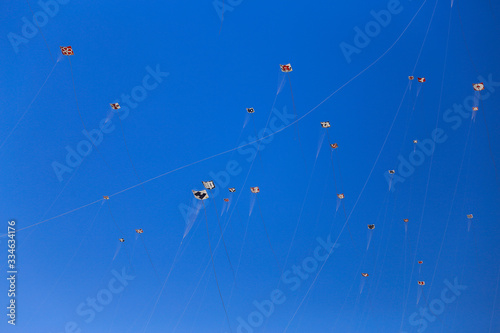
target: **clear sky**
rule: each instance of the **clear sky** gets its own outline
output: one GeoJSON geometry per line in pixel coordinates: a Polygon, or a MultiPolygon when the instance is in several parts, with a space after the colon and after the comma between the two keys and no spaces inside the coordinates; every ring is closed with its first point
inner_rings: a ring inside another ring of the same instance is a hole
{"type": "Polygon", "coordinates": [[[499,176],[494,163],[499,163],[500,141],[498,105],[500,101],[499,30],[500,4],[496,1],[447,1],[287,2],[225,0],[222,25],[222,2],[124,1],[30,0],[31,9],[26,1],[1,2],[0,131],[1,233],[0,332],[46,333],[173,332],[500,332],[498,289],[499,273],[499,176]],[[7,223],[16,219],[16,284],[16,326],[8,325],[7,223]],[[216,188],[201,207],[191,193],[214,179],[216,188]],[[226,318],[211,264],[206,222],[209,232],[218,282],[227,312],[226,318]],[[74,56],[62,56],[59,46],[73,46],[74,56]],[[476,95],[471,84],[484,81],[485,89],[476,95]],[[292,64],[292,73],[282,73],[278,64],[292,64]],[[117,102],[123,107],[116,114],[108,104],[117,102]],[[84,126],[95,139],[93,146],[83,131],[84,126]],[[260,186],[260,194],[252,194],[249,187],[260,186]],[[319,123],[329,121],[328,135],[319,123]],[[225,250],[218,223],[224,231],[225,250]],[[471,118],[473,105],[480,109],[471,118]]]}

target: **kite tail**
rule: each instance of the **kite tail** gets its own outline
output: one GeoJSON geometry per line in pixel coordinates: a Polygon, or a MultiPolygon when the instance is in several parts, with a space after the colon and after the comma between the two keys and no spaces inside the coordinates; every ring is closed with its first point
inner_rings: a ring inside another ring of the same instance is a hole
{"type": "Polygon", "coordinates": [[[187,218],[185,230],[183,235],[183,239],[185,238],[191,229],[194,224],[194,223],[196,220],[202,205],[201,204],[199,201],[200,200],[193,199],[196,205],[194,213],[187,216],[187,218]]]}
{"type": "Polygon", "coordinates": [[[118,245],[114,255],[112,259],[113,262],[120,251],[122,243],[121,245],[121,243],[119,244],[118,245]]]}
{"type": "Polygon", "coordinates": [[[369,232],[367,246],[366,250],[368,250],[370,245],[373,234],[370,230],[369,232]]]}
{"type": "Polygon", "coordinates": [[[278,82],[278,85],[276,95],[278,95],[281,91],[285,84],[286,79],[286,75],[280,71],[278,80],[280,80],[280,76],[281,77],[281,81],[278,82]]]}
{"type": "Polygon", "coordinates": [[[366,280],[364,277],[361,281],[360,288],[360,293],[361,295],[364,288],[365,282],[366,284],[366,280]]]}
{"type": "Polygon", "coordinates": [[[250,201],[250,205],[249,216],[251,216],[255,203],[256,199],[256,196],[253,196],[250,201]]]}
{"type": "Polygon", "coordinates": [[[323,144],[326,133],[324,132],[320,137],[320,138],[316,154],[316,159],[317,159],[323,144]]]}

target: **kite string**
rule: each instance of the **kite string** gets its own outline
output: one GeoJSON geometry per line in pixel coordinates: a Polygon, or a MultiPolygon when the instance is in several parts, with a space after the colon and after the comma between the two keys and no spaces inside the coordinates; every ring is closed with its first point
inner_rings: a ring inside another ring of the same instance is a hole
{"type": "MultiPolygon", "coordinates": [[[[251,117],[254,129],[254,131],[256,139],[258,139],[258,136],[255,122],[254,118],[254,114],[253,113],[250,115],[251,117]]],[[[257,150],[256,154],[259,155],[259,158],[261,162],[263,169],[264,167],[264,166],[263,162],[262,157],[259,150],[257,150]]]]}
{"type": "Polygon", "coordinates": [[[493,324],[495,309],[497,301],[498,292],[500,280],[500,267],[497,276],[497,284],[496,284],[494,300],[491,317],[490,319],[489,332],[492,332],[493,324]]]}
{"type": "Polygon", "coordinates": [[[26,0],[26,1],[31,12],[33,16],[33,21],[37,27],[41,35],[48,50],[52,61],[55,62],[51,51],[47,41],[39,25],[38,24],[37,19],[35,19],[35,14],[30,4],[29,0],[26,0]]]}
{"type": "Polygon", "coordinates": [[[264,220],[260,204],[258,197],[258,194],[255,194],[256,200],[260,215],[263,226],[268,240],[269,245],[272,251],[280,272],[280,276],[281,275],[283,271],[275,251],[272,245],[270,237],[264,220]]]}
{"type": "MultiPolygon", "coordinates": [[[[133,162],[130,151],[129,150],[127,141],[125,135],[125,133],[122,121],[119,115],[118,116],[123,139],[126,150],[128,157],[130,163],[134,171],[136,177],[139,183],[143,182],[142,181],[136,168],[134,163],[133,162]]],[[[147,195],[146,190],[145,192],[144,186],[141,186],[145,194],[147,195]]]]}
{"type": "Polygon", "coordinates": [[[181,240],[180,245],[179,245],[177,250],[170,268],[168,273],[165,279],[159,292],[152,310],[151,311],[149,317],[148,315],[148,320],[145,327],[143,331],[144,332],[146,331],[153,316],[156,308],[161,297],[163,293],[165,287],[173,270],[174,266],[176,262],[182,246],[183,242],[183,240],[181,240]]]}
{"type": "Polygon", "coordinates": [[[306,298],[311,290],[324,267],[329,258],[333,252],[337,244],[339,239],[343,232],[347,224],[347,219],[343,226],[332,247],[329,251],[327,256],[325,260],[321,266],[319,270],[308,289],[305,295],[302,299],[294,313],[288,323],[283,332],[284,333],[287,331],[291,323],[295,317],[303,303],[306,298]]]}
{"type": "MultiPolygon", "coordinates": [[[[308,195],[314,174],[315,169],[317,162],[317,160],[318,154],[314,163],[312,170],[304,197],[302,203],[299,215],[291,241],[288,250],[283,267],[285,268],[287,264],[291,250],[293,246],[298,229],[302,216],[302,215],[308,195]]],[[[278,284],[277,289],[279,288],[280,284],[278,284]]],[[[281,278],[280,281],[281,283],[281,278]]]]}
{"type": "MultiPolygon", "coordinates": [[[[235,276],[237,277],[238,272],[239,270],[242,257],[245,243],[246,243],[247,234],[251,216],[249,215],[245,229],[240,252],[236,268],[235,276]]],[[[230,308],[232,298],[236,283],[236,279],[235,279],[232,285],[230,296],[228,302],[228,308],[230,308]]]]}
{"type": "MultiPolygon", "coordinates": [[[[212,201],[214,205],[218,223],[219,228],[224,249],[225,249],[226,256],[228,260],[233,276],[234,281],[236,281],[236,276],[233,267],[227,248],[224,238],[224,234],[225,228],[224,231],[222,229],[218,212],[216,204],[215,196],[212,201]]],[[[229,223],[229,220],[226,225],[226,227],[229,223]]],[[[212,190],[209,191],[212,193],[212,190]]]]}
{"type": "Polygon", "coordinates": [[[32,105],[35,101],[47,82],[48,80],[51,76],[55,68],[59,62],[58,60],[54,65],[43,83],[23,113],[14,126],[8,134],[0,145],[0,149],[4,146],[7,141],[16,129],[26,114],[30,109],[32,105]]]}
{"type": "MultiPolygon", "coordinates": [[[[299,126],[298,121],[296,124],[297,134],[297,135],[299,142],[299,148],[304,162],[305,168],[306,171],[307,169],[307,162],[304,153],[300,135],[299,126]]],[[[287,74],[287,75],[289,83],[291,94],[294,113],[295,118],[299,117],[298,116],[298,115],[294,99],[294,96],[290,76],[288,71],[287,74]]]]}
{"type": "MultiPolygon", "coordinates": [[[[199,286],[205,275],[207,270],[210,265],[210,259],[205,267],[205,269],[201,275],[195,288],[188,301],[188,302],[184,308],[183,312],[182,312],[177,321],[176,324],[171,332],[175,333],[176,330],[188,308],[192,301],[195,294],[198,289],[199,286]]],[[[211,277],[207,278],[207,285],[206,283],[204,294],[205,292],[207,287],[210,279],[210,278],[211,277]]]]}
{"type": "Polygon", "coordinates": [[[141,233],[138,233],[139,237],[140,238],[142,243],[144,247],[148,257],[151,265],[153,269],[158,280],[161,281],[161,280],[159,276],[158,272],[153,262],[148,249],[144,240],[141,233]]]}
{"type": "Polygon", "coordinates": [[[497,183],[498,185],[499,178],[498,171],[496,163],[491,144],[490,136],[488,127],[486,119],[485,112],[482,101],[481,97],[479,100],[480,100],[482,113],[481,113],[483,117],[484,122],[487,136],[490,156],[494,166],[497,183]]]}
{"type": "Polygon", "coordinates": [[[229,330],[232,332],[231,324],[230,321],[226,308],[220,288],[218,280],[214,262],[212,249],[211,247],[211,243],[208,224],[208,219],[205,205],[204,204],[202,200],[205,215],[206,225],[207,235],[210,253],[211,260],[215,279],[219,294],[224,310],[228,324],[229,330]]]}
{"type": "Polygon", "coordinates": [[[462,37],[466,48],[469,59],[474,69],[479,76],[479,72],[477,67],[474,61],[473,60],[468,44],[465,37],[464,29],[462,20],[461,15],[459,1],[457,0],[457,10],[460,24],[462,37]]]}
{"type": "MultiPolygon", "coordinates": [[[[88,236],[93,227],[99,213],[102,207],[102,204],[98,209],[94,217],[91,222],[90,226],[87,231],[85,235],[81,240],[78,246],[69,260],[64,267],[56,280],[56,281],[50,292],[49,292],[47,296],[37,309],[39,309],[45,304],[56,288],[60,281],[63,275],[66,271],[71,263],[78,253],[85,240],[88,236]]],[[[31,321],[35,317],[31,316],[27,323],[27,326],[31,321]]],[[[37,310],[32,314],[34,315],[39,311],[37,310]]]]}
{"type": "Polygon", "coordinates": [[[122,236],[122,238],[124,234],[123,232],[117,223],[111,210],[110,205],[108,200],[106,200],[107,206],[113,222],[114,222],[114,224],[122,236]]]}

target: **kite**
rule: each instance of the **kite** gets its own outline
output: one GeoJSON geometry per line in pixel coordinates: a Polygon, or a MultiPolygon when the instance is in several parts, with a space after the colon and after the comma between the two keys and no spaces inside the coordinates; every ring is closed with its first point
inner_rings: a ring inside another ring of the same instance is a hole
{"type": "Polygon", "coordinates": [[[254,108],[246,108],[247,112],[250,113],[254,113],[254,111],[255,113],[254,108]]]}
{"type": "Polygon", "coordinates": [[[329,121],[325,121],[327,122],[321,122],[321,126],[324,128],[328,128],[331,127],[331,126],[329,121]]]}
{"type": "Polygon", "coordinates": [[[61,51],[63,55],[68,56],[74,55],[74,53],[71,46],[65,46],[67,47],[60,46],[61,51]]]}
{"type": "Polygon", "coordinates": [[[260,188],[258,187],[250,187],[251,192],[254,193],[258,193],[260,192],[260,188]]]}
{"type": "Polygon", "coordinates": [[[207,191],[205,190],[200,191],[192,190],[192,192],[195,198],[199,200],[205,200],[209,198],[207,191]]]}
{"type": "Polygon", "coordinates": [[[104,200],[109,200],[109,196],[103,196],[104,200]]]}
{"type": "Polygon", "coordinates": [[[421,77],[417,78],[418,82],[424,83],[425,81],[426,83],[426,79],[424,77],[420,78],[421,77]]]}
{"type": "MultiPolygon", "coordinates": [[[[423,293],[423,288],[419,288],[418,290],[417,299],[417,304],[418,304],[421,297],[423,293]]],[[[425,281],[418,281],[418,285],[423,286],[425,285],[425,281]]]]}
{"type": "Polygon", "coordinates": [[[124,238],[120,238],[119,241],[123,243],[125,241],[124,238]]]}
{"type": "Polygon", "coordinates": [[[468,214],[467,217],[469,221],[468,222],[468,232],[470,231],[471,223],[473,218],[473,214],[468,214]]]}
{"type": "Polygon", "coordinates": [[[414,76],[408,76],[408,78],[410,81],[414,79],[414,76]]]}
{"type": "Polygon", "coordinates": [[[232,193],[237,191],[234,189],[236,188],[229,188],[229,192],[233,192],[232,193]]]}
{"type": "Polygon", "coordinates": [[[211,190],[215,188],[215,185],[213,181],[206,181],[208,182],[202,181],[203,184],[206,189],[211,190]]]}
{"type": "Polygon", "coordinates": [[[337,194],[337,197],[340,199],[344,199],[345,197],[343,193],[339,193],[341,194],[337,194]]]}
{"type": "Polygon", "coordinates": [[[136,233],[141,234],[143,233],[143,229],[135,229],[136,233]]]}
{"type": "Polygon", "coordinates": [[[423,264],[423,261],[418,261],[418,264],[423,264]]]}
{"type": "Polygon", "coordinates": [[[478,107],[473,107],[472,110],[474,111],[478,111],[478,107]]]}
{"type": "Polygon", "coordinates": [[[484,85],[481,81],[481,83],[477,83],[473,84],[473,89],[476,91],[480,91],[484,90],[484,85]]]}
{"type": "Polygon", "coordinates": [[[375,228],[375,224],[368,224],[367,226],[369,230],[368,233],[367,247],[366,250],[370,249],[369,248],[369,244],[370,245],[373,234],[373,233],[372,229],[373,231],[375,228]]]}
{"type": "Polygon", "coordinates": [[[226,202],[229,202],[229,199],[227,198],[222,199],[226,202]]]}
{"type": "Polygon", "coordinates": [[[289,64],[283,65],[280,64],[281,71],[286,73],[291,72],[292,72],[292,68],[290,62],[289,64]]]}
{"type": "MultiPolygon", "coordinates": [[[[361,280],[360,289],[360,294],[362,293],[366,280],[364,279],[361,280]]],[[[369,276],[369,274],[367,273],[361,273],[362,277],[366,277],[365,278],[369,276]]]]}
{"type": "Polygon", "coordinates": [[[120,103],[110,103],[110,105],[113,110],[117,110],[121,108],[119,104],[120,103]]]}
{"type": "Polygon", "coordinates": [[[418,143],[418,140],[414,139],[416,140],[413,140],[413,143],[416,144],[418,143]]]}
{"type": "Polygon", "coordinates": [[[388,170],[389,174],[395,174],[395,170],[388,170]]]}
{"type": "Polygon", "coordinates": [[[406,223],[404,223],[405,229],[405,237],[406,237],[408,226],[409,219],[406,219],[402,220],[406,223]]]}
{"type": "Polygon", "coordinates": [[[334,149],[338,148],[338,144],[336,143],[332,143],[334,144],[330,144],[331,148],[334,149]]]}

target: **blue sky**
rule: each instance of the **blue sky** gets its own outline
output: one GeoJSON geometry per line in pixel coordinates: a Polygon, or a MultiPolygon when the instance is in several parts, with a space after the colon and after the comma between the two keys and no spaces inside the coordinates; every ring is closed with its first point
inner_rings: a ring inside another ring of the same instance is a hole
{"type": "MultiPolygon", "coordinates": [[[[398,332],[499,332],[497,292],[499,269],[499,180],[492,157],[498,159],[500,82],[498,3],[447,1],[378,1],[367,3],[278,3],[226,0],[223,27],[215,3],[98,2],[66,1],[48,7],[30,0],[44,38],[32,24],[33,14],[25,1],[0,4],[2,47],[0,106],[1,209],[6,233],[9,218],[17,221],[17,310],[16,327],[7,323],[8,280],[0,282],[3,309],[1,332],[398,332]],[[209,226],[212,249],[220,241],[219,220],[222,225],[231,267],[221,242],[214,253],[215,266],[231,329],[227,323],[212,270],[205,223],[209,226]],[[207,180],[215,180],[217,188],[201,209],[191,194],[207,180]],[[481,80],[486,84],[475,120],[471,120],[471,105],[475,102],[472,84],[481,80]],[[75,98],[87,130],[92,131],[106,125],[96,149],[87,143],[75,98]],[[249,146],[264,129],[269,118],[273,135],[249,146]],[[115,102],[122,104],[121,123],[108,105],[115,102]],[[337,245],[326,261],[325,243],[329,237],[337,245]],[[63,58],[58,47],[72,45],[75,55],[63,58]],[[290,63],[294,69],[289,75],[281,73],[279,65],[290,63]],[[333,153],[333,172],[328,139],[340,146],[333,153]],[[427,78],[424,84],[412,80],[410,89],[408,75],[427,78]],[[388,169],[396,169],[389,192],[388,169]],[[348,56],[341,50],[348,45],[357,51],[348,56]],[[331,122],[327,137],[320,121],[331,122]],[[249,186],[260,186],[257,201],[249,186]],[[279,264],[270,249],[263,220],[279,264]],[[346,194],[340,207],[335,193],[346,194]],[[100,299],[93,310],[88,299],[100,299]],[[256,109],[251,117],[245,111],[248,106],[256,109]],[[365,38],[355,36],[370,27],[365,38]],[[370,236],[366,224],[376,224],[370,236]],[[156,298],[168,274],[161,298],[156,298]],[[184,240],[186,224],[193,223],[184,240]],[[140,240],[134,229],[144,229],[140,240]],[[89,155],[77,157],[79,149],[89,155]],[[130,163],[127,147],[138,176],[130,163]]],[[[0,239],[2,275],[7,276],[7,237],[0,239]]]]}

